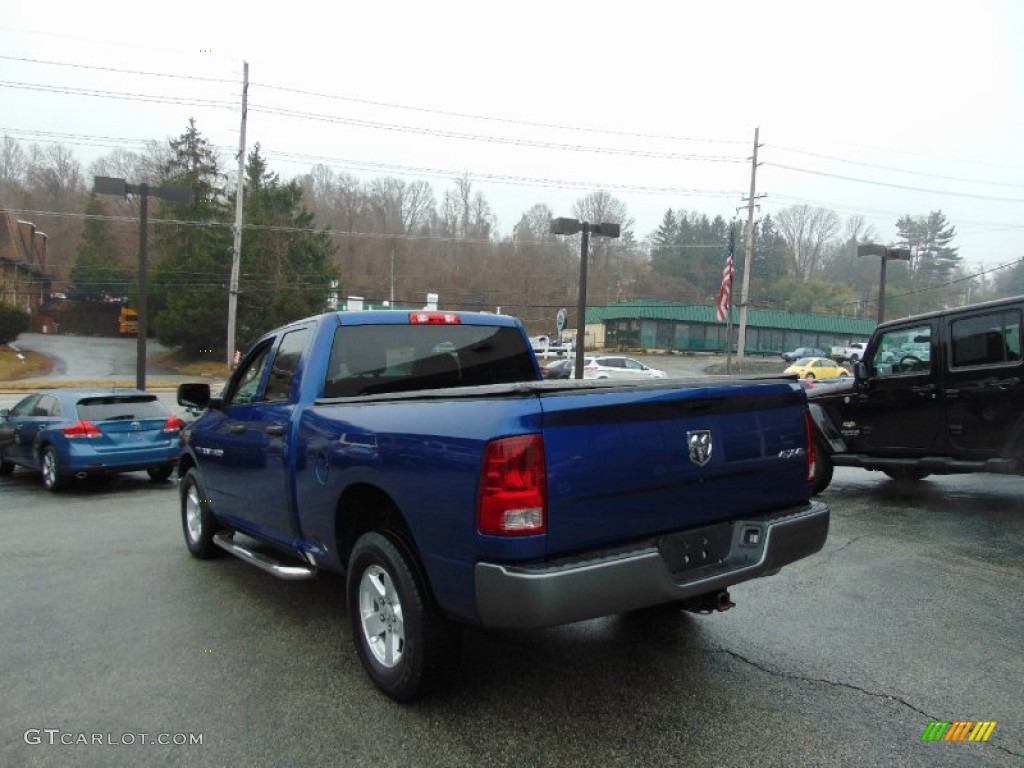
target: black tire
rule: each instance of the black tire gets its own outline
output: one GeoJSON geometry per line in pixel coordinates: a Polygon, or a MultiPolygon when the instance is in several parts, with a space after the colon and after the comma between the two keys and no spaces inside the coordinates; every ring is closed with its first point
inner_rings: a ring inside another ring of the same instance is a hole
{"type": "Polygon", "coordinates": [[[850,356],[849,360],[850,362],[856,364],[859,360],[859,356],[856,354],[854,354],[850,356]]]}
{"type": "Polygon", "coordinates": [[[371,679],[380,690],[396,701],[408,702],[430,693],[448,682],[455,673],[461,656],[463,627],[443,616],[430,595],[413,557],[399,538],[370,531],[358,538],[349,560],[346,587],[346,597],[353,638],[360,661],[371,679]]]}
{"type": "Polygon", "coordinates": [[[183,532],[186,545],[190,553],[198,559],[210,559],[221,555],[224,551],[214,543],[213,536],[222,529],[211,512],[209,501],[205,494],[196,469],[192,468],[185,474],[180,487],[180,500],[183,532]]]}
{"type": "Polygon", "coordinates": [[[812,381],[816,378],[814,374],[810,372],[808,372],[805,376],[804,378],[812,381]]]}
{"type": "Polygon", "coordinates": [[[14,463],[6,461],[7,460],[0,459],[0,476],[10,475],[16,467],[14,463]]]}
{"type": "Polygon", "coordinates": [[[53,447],[48,445],[43,448],[40,454],[40,464],[43,484],[46,489],[52,492],[56,492],[65,488],[69,482],[69,478],[61,472],[60,463],[57,455],[53,447]]]}
{"type": "Polygon", "coordinates": [[[899,469],[884,470],[885,474],[892,479],[901,483],[915,483],[929,476],[931,473],[925,470],[913,468],[897,468],[899,469]]]}
{"type": "Polygon", "coordinates": [[[815,459],[814,474],[811,482],[812,486],[812,494],[815,495],[822,493],[829,485],[832,479],[834,471],[834,464],[830,455],[820,439],[815,438],[815,459]]]}
{"type": "Polygon", "coordinates": [[[147,473],[152,481],[156,483],[167,481],[173,472],[174,468],[173,466],[163,466],[161,467],[147,469],[147,473]]]}

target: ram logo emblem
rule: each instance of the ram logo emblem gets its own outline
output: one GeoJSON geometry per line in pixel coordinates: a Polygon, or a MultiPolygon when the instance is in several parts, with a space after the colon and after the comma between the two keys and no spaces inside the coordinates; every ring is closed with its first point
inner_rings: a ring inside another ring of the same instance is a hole
{"type": "Polygon", "coordinates": [[[690,460],[698,466],[703,466],[707,464],[711,457],[713,448],[711,430],[694,430],[687,432],[687,441],[690,460]]]}

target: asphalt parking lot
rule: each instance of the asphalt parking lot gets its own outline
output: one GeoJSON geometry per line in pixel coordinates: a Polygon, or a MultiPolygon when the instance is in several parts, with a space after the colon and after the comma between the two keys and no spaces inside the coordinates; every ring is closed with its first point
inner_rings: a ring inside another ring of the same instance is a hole
{"type": "Polygon", "coordinates": [[[841,469],[824,497],[834,508],[833,524],[826,550],[771,577],[733,588],[734,610],[714,615],[617,616],[539,631],[470,631],[459,677],[448,691],[412,706],[397,705],[375,691],[356,660],[341,603],[342,580],[328,575],[306,583],[283,583],[234,559],[201,562],[190,559],[181,540],[175,486],[150,484],[143,473],[102,483],[79,483],[64,495],[49,494],[27,470],[0,479],[2,607],[0,659],[5,691],[0,712],[0,764],[24,766],[250,765],[507,766],[792,765],[1024,765],[1024,625],[1020,597],[1024,583],[1024,478],[982,476],[934,479],[909,490],[873,473],[841,469]],[[988,743],[921,742],[931,720],[992,720],[998,722],[988,743]]]}

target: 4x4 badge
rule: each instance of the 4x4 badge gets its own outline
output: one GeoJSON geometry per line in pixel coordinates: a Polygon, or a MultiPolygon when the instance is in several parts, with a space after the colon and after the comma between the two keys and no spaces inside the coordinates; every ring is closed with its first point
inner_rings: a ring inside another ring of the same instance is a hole
{"type": "Polygon", "coordinates": [[[712,453],[712,438],[710,430],[693,430],[687,432],[687,441],[690,460],[699,466],[704,466],[710,460],[712,453]]]}

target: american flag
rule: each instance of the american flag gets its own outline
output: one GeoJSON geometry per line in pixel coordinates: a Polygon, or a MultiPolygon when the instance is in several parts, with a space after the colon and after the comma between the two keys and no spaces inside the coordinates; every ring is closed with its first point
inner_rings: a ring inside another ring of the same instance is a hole
{"type": "Polygon", "coordinates": [[[720,323],[724,321],[729,317],[731,306],[731,290],[733,279],[735,274],[734,257],[734,243],[732,230],[730,233],[726,262],[723,272],[721,285],[717,300],[717,319],[720,323]]]}

